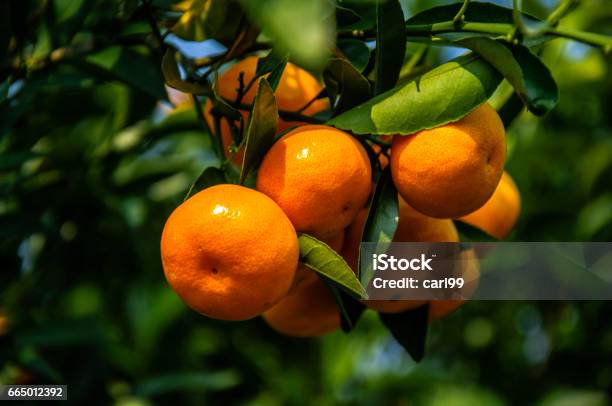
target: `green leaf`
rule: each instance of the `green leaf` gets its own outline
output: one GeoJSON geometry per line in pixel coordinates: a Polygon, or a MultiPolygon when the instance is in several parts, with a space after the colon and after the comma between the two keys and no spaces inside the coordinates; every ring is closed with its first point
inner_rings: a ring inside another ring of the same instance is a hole
{"type": "Polygon", "coordinates": [[[354,67],[357,71],[362,72],[366,67],[369,61],[370,57],[370,50],[368,46],[362,41],[353,39],[341,39],[337,41],[337,45],[340,50],[346,57],[354,67]]]}
{"type": "Polygon", "coordinates": [[[243,13],[236,1],[228,0],[186,0],[176,6],[184,11],[177,23],[172,28],[172,32],[176,35],[188,41],[203,41],[210,38],[215,39],[227,46],[235,38],[240,26],[243,15],[243,13]]]}
{"type": "Polygon", "coordinates": [[[399,212],[397,195],[397,191],[392,179],[390,167],[388,166],[383,171],[378,180],[369,210],[362,237],[362,241],[367,242],[377,242],[386,243],[391,242],[395,233],[398,224],[399,212]]]}
{"type": "Polygon", "coordinates": [[[533,114],[541,115],[551,110],[556,106],[558,99],[558,89],[556,83],[549,70],[538,57],[533,54],[528,48],[522,45],[511,46],[512,54],[522,69],[523,77],[525,83],[526,93],[523,97],[519,92],[519,96],[527,101],[526,105],[533,114]]]}
{"type": "MultiPolygon", "coordinates": [[[[489,3],[470,1],[469,5],[464,15],[465,22],[472,22],[515,25],[512,14],[512,9],[489,3]]],[[[462,6],[462,2],[457,2],[452,4],[434,7],[417,14],[407,20],[406,23],[408,30],[413,26],[425,26],[445,22],[452,22],[454,17],[462,6]]],[[[523,13],[524,20],[528,23],[535,23],[540,20],[528,14],[523,13]]]]}
{"type": "Polygon", "coordinates": [[[288,60],[287,56],[279,56],[275,51],[271,51],[264,57],[258,59],[256,71],[256,77],[259,77],[268,74],[267,79],[273,91],[275,91],[282,76],[288,60]]]}
{"type": "Polygon", "coordinates": [[[375,1],[353,0],[341,0],[343,10],[337,11],[336,17],[337,15],[338,27],[338,31],[349,32],[355,30],[362,30],[373,29],[376,25],[376,6],[375,1]],[[352,18],[348,17],[348,13],[352,13],[358,16],[359,19],[351,22],[352,18]],[[342,19],[338,19],[339,15],[342,19]]]}
{"type": "Polygon", "coordinates": [[[325,82],[327,91],[330,98],[336,114],[340,114],[369,99],[370,95],[370,85],[366,78],[360,73],[345,59],[331,59],[323,73],[323,77],[325,82]]]}
{"type": "Polygon", "coordinates": [[[374,94],[377,95],[386,91],[394,87],[398,79],[405,52],[406,42],[406,32],[403,12],[400,4],[398,0],[377,0],[376,4],[377,20],[376,43],[375,76],[374,94]]]}
{"type": "Polygon", "coordinates": [[[119,80],[133,87],[141,90],[159,100],[165,100],[167,97],[165,89],[163,85],[164,80],[158,65],[157,65],[149,58],[143,55],[122,47],[117,46],[113,46],[87,56],[83,59],[89,64],[102,70],[106,75],[119,80]]]}
{"type": "MultiPolygon", "coordinates": [[[[387,166],[379,177],[375,189],[369,209],[361,240],[363,242],[387,243],[391,242],[397,228],[399,217],[399,210],[397,192],[391,174],[390,166],[387,166]]],[[[359,253],[357,263],[357,272],[363,280],[371,280],[372,268],[371,263],[367,263],[364,275],[361,275],[361,260],[360,256],[361,248],[359,248],[359,253]]]]}
{"type": "Polygon", "coordinates": [[[246,137],[244,158],[240,175],[240,183],[243,184],[249,172],[256,168],[265,154],[273,144],[278,124],[278,112],[276,102],[272,88],[265,78],[260,78],[252,109],[249,116],[246,137]]]}
{"type": "Polygon", "coordinates": [[[383,323],[402,347],[407,351],[416,362],[420,362],[423,358],[425,354],[425,349],[428,327],[428,319],[429,305],[424,305],[417,308],[400,313],[379,313],[379,317],[383,323]]]}
{"type": "Polygon", "coordinates": [[[333,4],[327,0],[241,0],[242,5],[253,23],[262,29],[263,34],[271,39],[276,50],[281,54],[288,53],[298,64],[310,69],[319,69],[323,67],[330,52],[334,45],[335,37],[335,24],[333,12],[333,4]]]}
{"type": "Polygon", "coordinates": [[[342,257],[327,245],[313,237],[306,234],[300,233],[298,238],[300,247],[300,261],[313,270],[334,283],[351,295],[359,299],[366,297],[366,292],[349,266],[342,257]]]}
{"type": "Polygon", "coordinates": [[[554,108],[557,102],[558,92],[556,84],[546,66],[524,46],[518,45],[508,47],[497,41],[486,37],[471,37],[455,41],[461,45],[472,50],[480,55],[498,70],[512,85],[521,99],[531,112],[537,115],[542,115],[554,108]]]}
{"type": "Polygon", "coordinates": [[[448,62],[411,81],[396,87],[330,120],[328,124],[342,129],[349,130],[357,134],[398,134],[407,135],[423,129],[432,128],[458,120],[486,101],[501,81],[501,75],[487,62],[475,54],[468,54],[448,62]]]}
{"type": "Polygon", "coordinates": [[[227,183],[227,179],[225,174],[223,170],[215,167],[209,167],[204,169],[202,173],[198,177],[190,187],[189,190],[184,199],[184,201],[200,191],[212,186],[219,184],[227,183]]]}
{"type": "Polygon", "coordinates": [[[496,242],[500,240],[488,234],[480,229],[463,222],[459,220],[455,220],[454,223],[457,230],[460,236],[460,242],[496,242]]]}
{"type": "Polygon", "coordinates": [[[334,283],[330,283],[327,279],[323,277],[322,280],[326,283],[340,310],[341,320],[341,327],[344,332],[350,332],[356,325],[359,319],[365,310],[365,305],[361,302],[355,299],[342,290],[337,287],[334,283]]]}
{"type": "Polygon", "coordinates": [[[168,47],[162,59],[162,72],[167,85],[182,92],[200,95],[212,95],[212,90],[210,86],[206,84],[197,83],[185,81],[181,77],[176,58],[176,48],[168,47]]]}

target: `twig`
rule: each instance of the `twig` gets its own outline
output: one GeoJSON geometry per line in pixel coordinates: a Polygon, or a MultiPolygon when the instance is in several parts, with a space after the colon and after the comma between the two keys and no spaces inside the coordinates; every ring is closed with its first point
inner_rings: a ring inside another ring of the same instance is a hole
{"type": "MultiPolygon", "coordinates": [[[[292,111],[278,110],[279,117],[289,121],[297,121],[304,122],[312,124],[322,124],[326,121],[315,117],[303,115],[292,111]]],[[[252,109],[252,104],[238,103],[228,101],[228,104],[237,109],[249,111],[252,109]]]]}
{"type": "Polygon", "coordinates": [[[554,9],[548,17],[547,21],[551,27],[556,27],[561,19],[569,12],[572,7],[581,0],[564,0],[554,9]]]}
{"type": "Polygon", "coordinates": [[[160,31],[156,21],[153,15],[153,11],[151,5],[151,0],[147,0],[142,3],[146,12],[147,20],[151,28],[152,32],[156,39],[158,43],[158,47],[162,54],[166,49],[166,45],[164,39],[160,31]]]}
{"type": "Polygon", "coordinates": [[[315,102],[320,99],[325,90],[322,90],[314,97],[310,100],[304,105],[302,107],[295,111],[296,114],[300,114],[306,110],[308,108],[315,102]]]}
{"type": "Polygon", "coordinates": [[[212,131],[205,118],[201,103],[195,94],[191,94],[194,105],[195,110],[199,121],[203,128],[208,133],[212,143],[215,148],[216,153],[219,159],[222,160],[224,156],[221,136],[215,136],[212,131]]]}
{"type": "Polygon", "coordinates": [[[464,15],[467,10],[469,4],[469,0],[464,0],[462,5],[458,12],[453,19],[453,24],[457,29],[461,29],[464,23],[465,19],[464,15]]]}

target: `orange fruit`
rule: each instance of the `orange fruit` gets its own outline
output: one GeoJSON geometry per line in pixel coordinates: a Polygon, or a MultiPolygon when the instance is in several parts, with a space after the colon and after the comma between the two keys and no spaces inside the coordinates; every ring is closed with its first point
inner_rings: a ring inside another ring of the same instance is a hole
{"type": "Polygon", "coordinates": [[[289,220],[275,202],[261,193],[243,186],[224,184],[208,188],[194,195],[174,210],[166,222],[161,239],[161,255],[165,275],[171,287],[193,309],[209,317],[227,320],[243,320],[255,317],[271,307],[286,295],[293,281],[297,267],[299,250],[296,232],[289,220]]]}
{"type": "MultiPolygon", "coordinates": [[[[275,92],[277,106],[279,110],[294,112],[299,110],[318,95],[323,87],[313,75],[298,66],[291,63],[287,63],[275,92]]],[[[258,57],[250,56],[235,63],[219,76],[216,83],[216,88],[218,95],[232,102],[237,100],[240,85],[239,76],[243,73],[243,82],[246,87],[255,76],[258,57]]],[[[307,116],[313,115],[329,108],[328,100],[323,98],[315,101],[300,113],[307,116]]],[[[222,119],[220,129],[226,156],[229,154],[229,148],[233,142],[230,127],[226,120],[222,119]]],[[[255,82],[244,95],[240,103],[251,104],[254,99],[257,87],[255,82]]],[[[278,125],[278,133],[291,127],[304,124],[305,123],[280,119],[278,125]]],[[[206,119],[212,130],[214,127],[214,120],[211,112],[212,104],[208,99],[204,110],[206,119]]],[[[240,150],[234,157],[234,162],[238,164],[242,162],[244,151],[240,150]]],[[[250,112],[246,109],[241,111],[245,127],[250,112]]]]}
{"type": "MultiPolygon", "coordinates": [[[[329,289],[315,272],[303,264],[299,264],[293,284],[287,296],[269,310],[262,315],[264,319],[272,328],[281,333],[289,336],[306,337],[319,336],[340,328],[340,316],[339,309],[329,289]]],[[[344,240],[344,231],[323,241],[335,251],[340,251],[344,240]]]]}
{"type": "Polygon", "coordinates": [[[391,169],[394,182],[400,194],[408,204],[420,212],[431,217],[442,218],[455,218],[471,213],[483,205],[492,195],[502,175],[505,157],[505,133],[502,121],[496,112],[488,103],[484,103],[459,121],[428,130],[423,130],[408,136],[395,135],[392,147],[391,158],[391,169]]]}
{"type": "Polygon", "coordinates": [[[297,230],[324,239],[341,232],[354,218],[367,201],[371,188],[371,168],[367,153],[359,142],[348,134],[332,127],[321,125],[307,125],[292,130],[273,145],[265,156],[259,169],[256,184],[257,189],[269,196],[283,209],[297,230]]]}
{"type": "MultiPolygon", "coordinates": [[[[466,298],[468,298],[473,295],[478,285],[480,274],[480,268],[478,259],[474,249],[461,252],[460,257],[461,261],[459,265],[461,269],[455,274],[464,278],[464,285],[461,289],[461,295],[466,298]]],[[[429,301],[429,321],[435,321],[451,313],[460,307],[464,302],[464,300],[438,300],[438,301],[429,301]]]]}
{"type": "Polygon", "coordinates": [[[319,336],[337,330],[340,326],[340,314],[338,306],[325,283],[310,269],[300,263],[295,278],[302,281],[295,285],[289,294],[277,304],[262,315],[265,321],[275,330],[286,335],[298,337],[310,337],[319,336]]]}
{"type": "Polygon", "coordinates": [[[393,240],[395,242],[458,242],[460,238],[452,220],[429,217],[419,212],[412,207],[400,196],[398,196],[399,212],[399,218],[398,225],[393,240]]]}
{"type": "Polygon", "coordinates": [[[481,229],[491,235],[499,239],[503,239],[510,233],[517,221],[520,213],[521,201],[519,191],[515,183],[507,172],[503,172],[502,178],[490,199],[480,208],[466,216],[460,218],[460,220],[481,229]]]}

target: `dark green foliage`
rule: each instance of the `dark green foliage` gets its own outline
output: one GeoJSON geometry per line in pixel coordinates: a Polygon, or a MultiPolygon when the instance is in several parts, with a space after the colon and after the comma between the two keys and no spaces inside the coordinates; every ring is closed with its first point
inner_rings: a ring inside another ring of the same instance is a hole
{"type": "MultiPolygon", "coordinates": [[[[458,119],[491,96],[507,128],[508,156],[506,167],[521,191],[523,214],[510,240],[541,241],[610,241],[612,237],[612,86],[609,49],[610,6],[605,2],[583,2],[557,28],[543,24],[550,13],[551,2],[523,0],[526,32],[514,32],[512,9],[471,1],[459,29],[451,23],[462,3],[344,0],[336,2],[287,0],[195,1],[205,12],[180,25],[176,0],[0,0],[0,383],[69,384],[69,402],[76,404],[337,404],[608,404],[612,382],[611,303],[467,302],[455,313],[428,326],[426,307],[395,315],[377,315],[353,297],[364,293],[343,258],[313,238],[302,235],[302,260],[320,273],[341,306],[343,331],[318,339],[292,339],[276,334],[259,319],[236,323],[214,321],[189,310],[166,284],[160,260],[159,242],[165,219],[186,197],[216,183],[241,181],[240,170],[228,162],[202,116],[203,100],[187,95],[178,111],[168,101],[164,85],[211,98],[216,124],[230,120],[235,143],[248,146],[241,179],[248,185],[265,151],[271,145],[276,114],[273,93],[288,61],[300,64],[324,81],[335,111],[304,118],[297,112],[280,112],[290,121],[326,122],[354,132],[371,152],[373,143],[386,144],[372,134],[408,134],[458,119]],[[257,73],[263,75],[248,123],[242,122],[241,107],[210,93],[214,76],[228,64],[252,53],[260,57],[257,73]],[[213,39],[230,48],[192,59],[181,45],[175,50],[171,31],[188,40],[213,39]],[[473,51],[458,57],[458,46],[473,51]],[[593,47],[558,39],[577,39],[593,47]]],[[[363,240],[384,241],[392,235],[397,207],[389,174],[375,166],[378,183],[363,240]]],[[[456,222],[463,241],[490,241],[483,232],[456,222]]],[[[593,252],[588,261],[600,260],[593,252]]]]}

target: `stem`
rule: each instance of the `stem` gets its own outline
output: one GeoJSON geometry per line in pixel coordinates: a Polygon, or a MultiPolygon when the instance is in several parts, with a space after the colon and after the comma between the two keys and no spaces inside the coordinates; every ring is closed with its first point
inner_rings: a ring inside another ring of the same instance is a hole
{"type": "Polygon", "coordinates": [[[581,31],[575,31],[570,29],[560,28],[551,28],[543,31],[547,34],[570,39],[597,47],[601,47],[605,53],[609,53],[612,49],[612,37],[601,34],[581,31]]]}
{"type": "Polygon", "coordinates": [[[469,4],[469,0],[464,0],[462,5],[458,12],[453,19],[453,24],[457,29],[461,29],[465,20],[464,15],[467,10],[469,4]]]}
{"type": "MultiPolygon", "coordinates": [[[[278,110],[279,117],[289,121],[297,121],[304,122],[312,124],[323,124],[325,121],[315,117],[303,115],[292,111],[278,110]]],[[[252,104],[237,103],[227,102],[233,107],[242,110],[250,111],[252,107],[252,104]]]]}
{"type": "Polygon", "coordinates": [[[380,146],[383,150],[391,148],[391,143],[386,142],[381,140],[374,136],[370,135],[363,135],[364,138],[376,145],[380,146]]]}
{"type": "Polygon", "coordinates": [[[165,50],[166,46],[164,39],[160,31],[156,21],[153,15],[153,11],[151,5],[151,0],[148,0],[143,2],[144,7],[146,11],[147,20],[151,28],[153,34],[158,42],[158,47],[162,54],[165,50]]]}
{"type": "Polygon", "coordinates": [[[417,36],[430,35],[438,33],[453,32],[461,31],[464,32],[479,32],[491,34],[506,35],[511,31],[513,27],[511,24],[497,23],[465,22],[461,30],[457,30],[452,20],[450,21],[432,24],[414,25],[407,25],[407,35],[413,35],[417,36]]]}
{"type": "Polygon", "coordinates": [[[204,130],[208,132],[212,144],[215,148],[215,152],[219,159],[223,161],[224,157],[222,139],[220,132],[215,135],[208,124],[205,118],[201,103],[195,94],[191,94],[194,105],[195,110],[198,117],[198,120],[202,126],[204,130]]]}
{"type": "Polygon", "coordinates": [[[564,0],[554,9],[548,17],[547,21],[552,27],[556,27],[560,20],[562,18],[569,12],[573,5],[578,3],[581,0],[564,0]]]}
{"type": "Polygon", "coordinates": [[[296,114],[300,114],[309,107],[316,101],[322,97],[322,93],[325,91],[323,90],[320,92],[314,97],[304,105],[302,107],[295,111],[296,114]]]}

